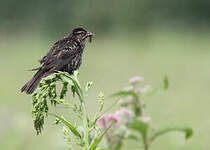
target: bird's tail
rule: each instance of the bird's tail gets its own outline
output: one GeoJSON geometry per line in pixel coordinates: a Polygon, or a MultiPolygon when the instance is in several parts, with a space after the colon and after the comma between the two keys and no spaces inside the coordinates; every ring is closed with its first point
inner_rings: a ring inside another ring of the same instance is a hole
{"type": "Polygon", "coordinates": [[[21,88],[21,92],[25,92],[27,94],[32,94],[35,90],[40,82],[44,74],[42,69],[40,68],[30,81],[29,81],[21,88]]]}

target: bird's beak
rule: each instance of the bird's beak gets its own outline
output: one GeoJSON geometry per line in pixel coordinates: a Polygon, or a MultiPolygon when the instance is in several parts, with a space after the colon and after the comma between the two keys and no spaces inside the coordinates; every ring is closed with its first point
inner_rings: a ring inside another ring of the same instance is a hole
{"type": "Polygon", "coordinates": [[[91,37],[89,36],[94,36],[96,34],[89,32],[88,33],[87,31],[86,36],[91,37]]]}
{"type": "Polygon", "coordinates": [[[95,34],[90,32],[87,32],[85,36],[84,35],[83,40],[89,37],[89,42],[93,41],[92,40],[92,36],[95,36],[95,34]]]}

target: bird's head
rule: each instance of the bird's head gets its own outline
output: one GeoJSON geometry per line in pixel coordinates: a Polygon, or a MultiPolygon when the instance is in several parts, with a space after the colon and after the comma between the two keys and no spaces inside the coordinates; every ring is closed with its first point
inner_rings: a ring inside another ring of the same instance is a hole
{"type": "Polygon", "coordinates": [[[89,38],[89,42],[93,41],[92,40],[92,36],[94,36],[94,34],[85,30],[84,28],[78,27],[76,28],[74,28],[72,32],[72,34],[74,38],[80,41],[85,41],[86,38],[89,38]]]}

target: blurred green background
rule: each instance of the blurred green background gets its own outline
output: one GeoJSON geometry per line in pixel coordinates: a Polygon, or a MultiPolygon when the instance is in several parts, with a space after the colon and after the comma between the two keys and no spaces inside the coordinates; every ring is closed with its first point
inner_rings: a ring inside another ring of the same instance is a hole
{"type": "MultiPolygon", "coordinates": [[[[30,0],[1,0],[0,11],[0,117],[0,149],[5,150],[57,150],[66,149],[61,132],[61,127],[53,126],[51,116],[47,119],[43,133],[37,137],[33,128],[33,124],[31,116],[31,97],[24,94],[20,93],[20,88],[34,74],[26,70],[39,66],[38,61],[50,48],[54,42],[66,34],[70,32],[73,27],[82,26],[96,34],[92,44],[87,44],[83,59],[83,64],[80,69],[80,80],[83,85],[90,80],[94,81],[94,85],[90,93],[88,100],[89,112],[93,114],[96,108],[96,99],[99,92],[103,91],[106,96],[128,85],[128,79],[134,76],[139,75],[145,77],[145,82],[153,87],[159,87],[162,83],[163,76],[167,75],[170,82],[170,87],[168,91],[152,97],[147,102],[147,112],[152,118],[152,123],[159,127],[163,127],[173,124],[188,125],[194,128],[195,133],[192,139],[185,141],[183,135],[179,133],[171,133],[162,137],[151,146],[151,150],[206,150],[210,149],[210,108],[210,98],[209,94],[210,88],[210,53],[209,49],[210,43],[210,0],[193,1],[187,0],[170,1],[166,0],[97,0],[38,0],[34,1],[30,0]]],[[[141,143],[131,141],[126,141],[124,149],[138,150],[141,143]]],[[[58,107],[56,111],[65,112],[67,118],[71,119],[72,110],[64,110],[58,107]]],[[[106,105],[113,103],[113,99],[106,98],[106,105]]]]}

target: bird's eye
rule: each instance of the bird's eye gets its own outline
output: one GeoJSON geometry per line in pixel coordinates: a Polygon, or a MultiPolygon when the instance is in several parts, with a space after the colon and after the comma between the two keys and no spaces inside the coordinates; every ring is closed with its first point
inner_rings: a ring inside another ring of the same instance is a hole
{"type": "Polygon", "coordinates": [[[85,32],[83,31],[78,31],[77,34],[80,35],[85,34],[85,32]]]}

